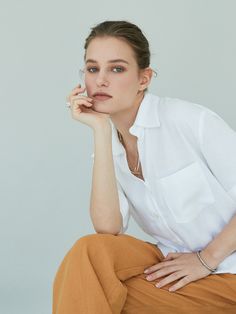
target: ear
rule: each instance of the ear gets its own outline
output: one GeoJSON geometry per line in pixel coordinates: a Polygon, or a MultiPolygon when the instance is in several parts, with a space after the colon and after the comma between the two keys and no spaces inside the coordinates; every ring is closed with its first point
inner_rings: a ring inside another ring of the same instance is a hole
{"type": "Polygon", "coordinates": [[[150,84],[153,73],[153,70],[149,67],[146,68],[141,70],[140,71],[140,82],[139,91],[141,91],[145,90],[148,86],[150,84]]]}

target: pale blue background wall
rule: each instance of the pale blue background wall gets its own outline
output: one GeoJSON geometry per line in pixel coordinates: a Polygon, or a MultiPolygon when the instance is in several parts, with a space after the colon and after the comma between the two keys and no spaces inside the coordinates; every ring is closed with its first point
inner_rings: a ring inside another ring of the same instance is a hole
{"type": "MultiPolygon", "coordinates": [[[[92,131],[86,126],[71,119],[69,111],[65,106],[65,97],[77,83],[77,70],[83,63],[83,43],[92,26],[106,19],[126,19],[140,26],[149,40],[152,54],[152,65],[160,74],[153,81],[149,91],[162,96],[177,97],[207,106],[220,114],[236,130],[235,88],[236,56],[235,21],[236,4],[235,0],[154,0],[138,1],[134,0],[66,1],[35,0],[7,1],[0,0],[0,128],[0,225],[0,314],[42,314],[51,313],[51,291],[53,279],[58,266],[66,252],[79,237],[94,232],[89,215],[89,201],[92,167],[90,156],[93,150],[92,131]]],[[[132,220],[127,233],[150,241],[154,240],[143,233],[132,220]]]]}

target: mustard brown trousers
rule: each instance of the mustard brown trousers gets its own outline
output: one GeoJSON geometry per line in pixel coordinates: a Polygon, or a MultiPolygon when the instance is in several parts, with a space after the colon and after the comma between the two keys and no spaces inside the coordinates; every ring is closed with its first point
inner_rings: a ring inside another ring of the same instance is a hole
{"type": "Polygon", "coordinates": [[[147,281],[143,272],[146,268],[158,263],[165,257],[154,243],[147,242],[127,234],[96,234],[86,235],[78,239],[64,257],[56,273],[53,284],[53,314],[157,314],[206,314],[210,313],[215,314],[236,314],[236,275],[227,273],[223,274],[213,274],[189,284],[172,293],[167,290],[174,282],[161,288],[154,287],[159,280],[147,281]]]}

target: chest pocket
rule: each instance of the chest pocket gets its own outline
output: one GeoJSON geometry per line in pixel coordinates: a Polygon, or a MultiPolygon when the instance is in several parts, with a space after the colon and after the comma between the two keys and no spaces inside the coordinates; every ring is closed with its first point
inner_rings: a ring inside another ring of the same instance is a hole
{"type": "Polygon", "coordinates": [[[181,223],[187,223],[195,218],[205,209],[211,204],[215,202],[215,198],[205,177],[202,169],[198,162],[194,162],[182,169],[166,177],[159,179],[162,187],[163,193],[164,198],[168,207],[176,222],[181,223]]]}

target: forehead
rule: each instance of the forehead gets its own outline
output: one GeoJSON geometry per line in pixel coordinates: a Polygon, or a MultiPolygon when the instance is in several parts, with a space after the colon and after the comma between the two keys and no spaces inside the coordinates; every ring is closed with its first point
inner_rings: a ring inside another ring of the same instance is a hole
{"type": "Polygon", "coordinates": [[[114,59],[123,59],[129,62],[130,63],[135,63],[135,56],[134,52],[132,48],[128,43],[121,39],[112,37],[98,37],[94,39],[89,43],[86,53],[86,60],[88,59],[92,59],[97,61],[98,62],[105,62],[114,59]]]}

